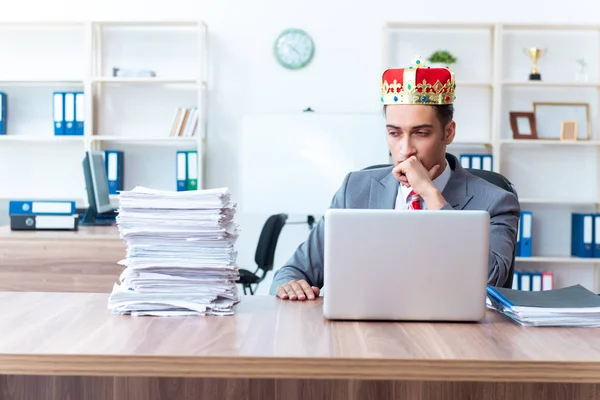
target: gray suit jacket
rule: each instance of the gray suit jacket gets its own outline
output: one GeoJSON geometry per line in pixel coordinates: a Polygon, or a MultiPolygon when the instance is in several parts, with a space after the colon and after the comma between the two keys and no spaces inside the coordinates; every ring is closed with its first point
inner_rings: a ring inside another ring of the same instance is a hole
{"type": "MultiPolygon", "coordinates": [[[[507,282],[516,244],[517,230],[521,210],[517,197],[513,194],[465,171],[455,156],[448,153],[446,157],[452,172],[451,177],[442,193],[447,202],[442,209],[447,210],[488,210],[491,220],[489,259],[489,275],[488,284],[500,287],[507,282]]],[[[330,208],[393,209],[400,184],[391,173],[392,167],[358,171],[347,174],[340,188],[333,198],[330,208]]],[[[276,272],[269,293],[275,294],[276,287],[294,279],[304,279],[312,286],[323,287],[324,234],[324,222],[322,218],[311,231],[307,240],[298,247],[290,259],[276,272]]]]}

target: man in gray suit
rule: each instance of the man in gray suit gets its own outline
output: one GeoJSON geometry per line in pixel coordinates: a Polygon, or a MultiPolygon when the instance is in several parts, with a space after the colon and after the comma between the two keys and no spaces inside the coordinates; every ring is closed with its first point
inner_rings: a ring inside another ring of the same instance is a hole
{"type": "MultiPolygon", "coordinates": [[[[382,80],[382,99],[386,121],[387,141],[394,162],[394,166],[353,172],[347,175],[332,201],[330,208],[462,210],[488,210],[491,219],[488,284],[501,287],[509,278],[509,271],[516,244],[520,207],[515,195],[469,173],[461,166],[456,157],[446,152],[446,147],[454,141],[456,124],[453,120],[454,75],[448,68],[424,68],[422,60],[417,59],[411,67],[404,69],[391,69],[384,72],[382,80]],[[424,82],[417,85],[413,82],[424,82]]],[[[299,246],[290,259],[275,274],[270,293],[283,299],[296,300],[309,300],[318,297],[323,286],[324,234],[324,222],[322,218],[311,231],[307,240],[299,246]]]]}

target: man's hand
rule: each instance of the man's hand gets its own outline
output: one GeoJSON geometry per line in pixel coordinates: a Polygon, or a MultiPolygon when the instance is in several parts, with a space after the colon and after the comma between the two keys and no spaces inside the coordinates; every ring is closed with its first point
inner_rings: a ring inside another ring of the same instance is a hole
{"type": "Polygon", "coordinates": [[[285,284],[278,286],[276,290],[277,296],[282,299],[297,300],[312,300],[319,296],[320,289],[314,286],[311,287],[305,280],[293,280],[285,284]]]}
{"type": "Polygon", "coordinates": [[[406,186],[411,187],[415,192],[421,196],[426,203],[428,209],[440,209],[445,204],[445,200],[439,191],[435,186],[432,181],[440,169],[440,165],[436,164],[431,169],[427,170],[421,162],[415,155],[397,165],[392,171],[397,180],[406,186]]]}
{"type": "Polygon", "coordinates": [[[433,186],[432,180],[439,170],[440,166],[436,164],[428,171],[416,156],[413,156],[400,163],[393,169],[393,173],[397,180],[406,186],[411,186],[417,193],[421,195],[433,186]]]}

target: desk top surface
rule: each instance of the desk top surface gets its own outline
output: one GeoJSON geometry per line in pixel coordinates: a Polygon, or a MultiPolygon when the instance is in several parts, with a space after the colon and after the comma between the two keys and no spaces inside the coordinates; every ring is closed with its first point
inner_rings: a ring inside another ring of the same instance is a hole
{"type": "Polygon", "coordinates": [[[245,296],[237,306],[235,316],[209,317],[134,317],[110,314],[107,305],[108,294],[0,292],[0,373],[148,376],[264,377],[390,379],[452,379],[542,381],[600,381],[600,330],[591,328],[543,328],[521,327],[490,310],[483,323],[366,322],[328,321],[322,315],[322,299],[310,302],[289,302],[266,296],[245,296]]]}
{"type": "Polygon", "coordinates": [[[80,226],[77,231],[61,230],[18,231],[12,231],[9,226],[0,226],[0,240],[6,239],[42,240],[46,239],[50,240],[55,239],[84,240],[121,240],[117,225],[110,225],[108,226],[80,226]]]}

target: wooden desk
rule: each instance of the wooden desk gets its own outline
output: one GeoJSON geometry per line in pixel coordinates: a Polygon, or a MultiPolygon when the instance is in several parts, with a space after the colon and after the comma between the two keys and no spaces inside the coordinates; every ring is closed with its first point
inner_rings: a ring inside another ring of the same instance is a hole
{"type": "Polygon", "coordinates": [[[523,328],[490,311],[484,324],[331,322],[322,317],[322,302],[288,302],[265,296],[247,296],[237,307],[235,316],[181,318],[131,317],[108,314],[106,294],[0,292],[0,399],[7,399],[231,399],[462,399],[588,399],[600,397],[600,330],[584,328],[523,328]]]}
{"type": "Polygon", "coordinates": [[[117,226],[80,227],[78,231],[11,231],[9,226],[0,226],[0,291],[41,291],[64,292],[90,292],[109,293],[124,268],[116,264],[126,256],[125,244],[119,236],[117,226]]]}

